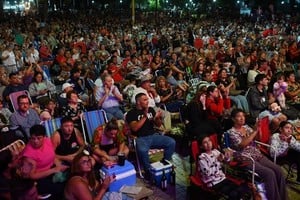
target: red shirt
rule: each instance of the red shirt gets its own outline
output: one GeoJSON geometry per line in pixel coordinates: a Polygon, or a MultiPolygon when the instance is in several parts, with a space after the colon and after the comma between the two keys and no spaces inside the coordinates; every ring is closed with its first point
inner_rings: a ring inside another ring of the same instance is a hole
{"type": "Polygon", "coordinates": [[[122,75],[119,67],[115,65],[110,65],[108,68],[108,70],[112,76],[112,77],[116,83],[117,83],[123,80],[124,79],[122,75]]]}
{"type": "Polygon", "coordinates": [[[224,109],[229,109],[231,106],[231,102],[229,98],[224,99],[220,99],[220,98],[216,100],[209,98],[207,98],[206,101],[206,106],[208,113],[208,119],[210,119],[214,120],[218,119],[218,117],[222,116],[224,109]]]}

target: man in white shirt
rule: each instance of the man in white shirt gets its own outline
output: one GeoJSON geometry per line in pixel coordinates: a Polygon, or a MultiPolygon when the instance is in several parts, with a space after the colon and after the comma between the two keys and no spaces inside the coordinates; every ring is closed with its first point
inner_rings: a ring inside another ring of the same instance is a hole
{"type": "Polygon", "coordinates": [[[9,44],[6,48],[2,53],[1,58],[4,66],[5,66],[8,73],[9,75],[11,72],[15,72],[17,71],[16,58],[14,52],[13,53],[14,46],[13,44],[9,44]]]}

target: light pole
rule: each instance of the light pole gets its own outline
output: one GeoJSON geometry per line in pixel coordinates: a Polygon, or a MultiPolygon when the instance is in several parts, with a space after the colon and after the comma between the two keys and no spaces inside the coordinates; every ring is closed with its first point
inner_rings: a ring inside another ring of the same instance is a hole
{"type": "Polygon", "coordinates": [[[120,23],[122,19],[122,6],[123,0],[120,0],[120,23]]]}
{"type": "Polygon", "coordinates": [[[132,26],[136,25],[135,24],[135,0],[133,0],[131,1],[132,11],[132,26]]]}

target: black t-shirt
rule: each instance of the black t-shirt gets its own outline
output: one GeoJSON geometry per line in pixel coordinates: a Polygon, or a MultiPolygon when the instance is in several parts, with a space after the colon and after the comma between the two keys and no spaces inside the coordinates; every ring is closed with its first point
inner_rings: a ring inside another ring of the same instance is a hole
{"type": "MultiPolygon", "coordinates": [[[[156,132],[154,128],[154,124],[155,110],[151,107],[149,107],[146,120],[142,127],[137,131],[136,132],[132,131],[133,134],[139,137],[141,136],[145,136],[154,134],[156,132]]],[[[134,121],[139,121],[144,116],[144,112],[143,110],[139,110],[135,108],[134,108],[127,113],[126,118],[127,123],[129,124],[134,121]]]]}
{"type": "Polygon", "coordinates": [[[76,135],[74,130],[71,136],[68,140],[64,139],[61,129],[56,130],[59,132],[60,136],[60,143],[57,147],[55,151],[56,154],[59,155],[68,155],[73,154],[78,151],[78,150],[80,147],[77,140],[76,135]]]}

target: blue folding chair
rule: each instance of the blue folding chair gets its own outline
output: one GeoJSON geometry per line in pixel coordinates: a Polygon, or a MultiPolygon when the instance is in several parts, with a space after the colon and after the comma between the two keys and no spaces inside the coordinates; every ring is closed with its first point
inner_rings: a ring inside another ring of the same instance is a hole
{"type": "Polygon", "coordinates": [[[106,112],[102,109],[98,110],[95,110],[86,112],[85,111],[81,117],[81,122],[83,133],[83,135],[85,143],[88,143],[87,138],[90,142],[92,141],[95,129],[101,125],[104,125],[108,121],[107,119],[106,112]]]}
{"type": "Polygon", "coordinates": [[[47,137],[52,137],[50,136],[54,134],[53,133],[61,127],[61,118],[56,118],[54,119],[48,120],[43,122],[44,127],[45,125],[46,133],[47,137]]]}

